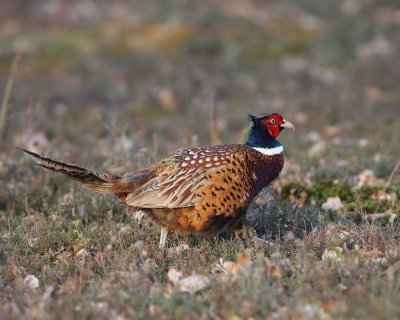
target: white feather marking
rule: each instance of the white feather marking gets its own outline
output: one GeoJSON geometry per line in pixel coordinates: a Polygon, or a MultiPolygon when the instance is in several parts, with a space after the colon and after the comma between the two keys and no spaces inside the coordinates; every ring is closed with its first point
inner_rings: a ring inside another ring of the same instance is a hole
{"type": "Polygon", "coordinates": [[[281,154],[283,151],[283,146],[277,146],[279,147],[269,148],[261,148],[253,147],[253,149],[265,155],[267,155],[269,156],[281,154]]]}
{"type": "Polygon", "coordinates": [[[182,167],[184,167],[188,166],[188,164],[184,162],[184,163],[181,164],[182,167]]]}

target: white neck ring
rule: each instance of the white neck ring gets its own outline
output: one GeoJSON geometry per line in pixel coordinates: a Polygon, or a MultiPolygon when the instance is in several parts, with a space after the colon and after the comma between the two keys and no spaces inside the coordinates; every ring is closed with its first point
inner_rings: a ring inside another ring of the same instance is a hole
{"type": "Polygon", "coordinates": [[[279,147],[269,148],[261,148],[253,147],[253,149],[263,154],[263,155],[267,155],[269,156],[281,154],[283,151],[283,146],[277,146],[279,147]]]}

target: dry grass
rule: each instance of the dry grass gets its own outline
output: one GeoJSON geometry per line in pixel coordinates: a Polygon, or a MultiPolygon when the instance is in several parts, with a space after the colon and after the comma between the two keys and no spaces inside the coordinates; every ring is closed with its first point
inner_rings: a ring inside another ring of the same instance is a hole
{"type": "Polygon", "coordinates": [[[0,318],[67,318],[248,319],[394,319],[400,317],[400,265],[399,184],[400,127],[398,122],[400,97],[397,85],[400,81],[397,2],[299,0],[280,3],[252,1],[207,1],[203,2],[181,1],[164,2],[120,1],[111,4],[83,1],[44,2],[36,7],[17,0],[5,4],[0,13],[0,87],[5,97],[1,113],[6,115],[7,132],[0,146],[0,318]],[[139,223],[116,199],[82,190],[78,185],[34,167],[13,148],[16,144],[68,161],[99,169],[103,168],[123,172],[140,168],[181,147],[220,141],[225,143],[242,141],[248,114],[278,111],[296,125],[296,133],[282,133],[286,163],[280,179],[258,197],[248,212],[247,221],[271,245],[263,246],[232,237],[223,239],[171,236],[165,256],[158,251],[158,227],[143,222],[139,223]],[[12,61],[18,52],[22,54],[18,71],[10,78],[12,61]],[[12,90],[6,88],[8,79],[15,79],[12,90]]]}

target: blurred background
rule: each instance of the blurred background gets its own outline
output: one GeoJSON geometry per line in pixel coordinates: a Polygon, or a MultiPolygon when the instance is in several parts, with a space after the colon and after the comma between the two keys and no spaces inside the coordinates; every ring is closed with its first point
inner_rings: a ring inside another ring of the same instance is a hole
{"type": "Polygon", "coordinates": [[[246,1],[237,0],[205,1],[176,0],[170,1],[56,1],[2,0],[0,15],[0,94],[2,101],[0,116],[1,145],[3,168],[21,157],[12,149],[16,145],[25,146],[39,152],[98,167],[111,165],[132,169],[148,164],[166,153],[185,146],[218,142],[229,143],[243,141],[248,113],[278,112],[296,125],[296,133],[284,132],[281,138],[285,146],[289,165],[286,169],[297,168],[301,177],[310,172],[316,177],[345,178],[369,168],[379,178],[388,178],[400,157],[400,139],[400,3],[395,0],[352,0],[322,1],[318,0],[246,1]]]}
{"type": "Polygon", "coordinates": [[[399,319],[400,229],[400,0],[154,0],[150,1],[94,0],[0,0],[0,318],[84,319],[206,319],[399,319]],[[144,167],[179,148],[214,143],[240,143],[245,139],[248,114],[278,112],[296,126],[296,131],[285,130],[279,138],[285,147],[285,167],[279,179],[256,198],[246,215],[247,223],[261,238],[275,242],[263,248],[235,238],[225,240],[171,235],[166,256],[158,251],[159,227],[135,222],[133,214],[114,197],[83,190],[79,184],[35,167],[30,160],[13,147],[19,146],[65,161],[100,170],[104,168],[122,173],[144,167]],[[210,287],[196,295],[180,293],[170,275],[205,275],[210,287]]]}

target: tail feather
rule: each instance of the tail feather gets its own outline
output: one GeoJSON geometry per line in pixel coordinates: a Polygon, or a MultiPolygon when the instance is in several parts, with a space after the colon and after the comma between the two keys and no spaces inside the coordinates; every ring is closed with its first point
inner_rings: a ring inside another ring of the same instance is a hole
{"type": "Polygon", "coordinates": [[[101,192],[107,192],[109,187],[110,183],[118,177],[116,176],[91,171],[79,166],[71,164],[67,164],[62,162],[56,161],[50,158],[43,157],[38,154],[28,150],[18,147],[16,148],[28,155],[36,161],[35,165],[52,171],[66,175],[71,178],[78,181],[82,182],[86,188],[96,191],[101,192]]]}

